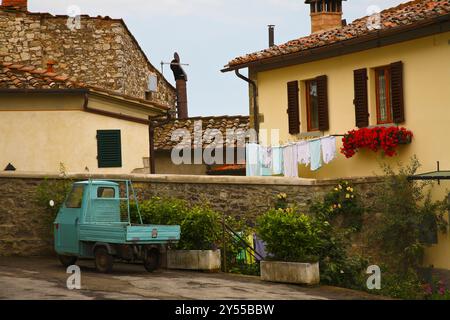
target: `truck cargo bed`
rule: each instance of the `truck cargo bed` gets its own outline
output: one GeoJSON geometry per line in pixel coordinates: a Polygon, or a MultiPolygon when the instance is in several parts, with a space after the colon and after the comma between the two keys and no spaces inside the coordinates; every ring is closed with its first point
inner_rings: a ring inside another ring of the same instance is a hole
{"type": "Polygon", "coordinates": [[[172,241],[178,241],[180,238],[180,226],[143,225],[130,225],[126,223],[115,223],[113,224],[81,224],[79,230],[79,237],[80,241],[95,242],[101,242],[119,244],[151,244],[166,243],[172,241]]]}

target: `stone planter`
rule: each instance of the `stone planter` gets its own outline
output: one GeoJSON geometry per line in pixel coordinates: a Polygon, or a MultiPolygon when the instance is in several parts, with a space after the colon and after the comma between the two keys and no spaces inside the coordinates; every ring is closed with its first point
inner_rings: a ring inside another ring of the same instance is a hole
{"type": "Polygon", "coordinates": [[[261,271],[261,279],[265,281],[275,282],[296,284],[315,285],[320,283],[319,263],[299,263],[287,262],[265,261],[261,261],[260,267],[261,271]]]}
{"type": "Polygon", "coordinates": [[[221,268],[221,254],[220,250],[169,250],[167,253],[167,269],[194,270],[203,271],[218,272],[221,268]]]}

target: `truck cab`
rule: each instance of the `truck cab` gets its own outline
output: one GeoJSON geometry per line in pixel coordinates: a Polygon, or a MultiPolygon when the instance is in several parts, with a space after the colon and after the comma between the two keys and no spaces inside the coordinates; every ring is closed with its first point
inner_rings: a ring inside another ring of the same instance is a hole
{"type": "Polygon", "coordinates": [[[78,258],[94,259],[97,269],[102,272],[111,272],[114,261],[119,260],[130,262],[142,261],[147,271],[153,271],[159,266],[161,250],[165,247],[180,240],[181,231],[179,226],[144,225],[140,214],[138,201],[131,182],[127,180],[103,181],[97,179],[74,183],[64,203],[60,209],[54,224],[54,246],[62,264],[66,266],[74,264],[78,258]],[[132,221],[130,206],[135,206],[138,221],[132,221]],[[130,201],[132,195],[134,203],[130,201]]]}

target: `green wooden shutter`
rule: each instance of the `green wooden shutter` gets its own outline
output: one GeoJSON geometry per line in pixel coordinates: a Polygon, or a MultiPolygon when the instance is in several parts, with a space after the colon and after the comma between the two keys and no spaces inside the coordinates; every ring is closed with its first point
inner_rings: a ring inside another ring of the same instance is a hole
{"type": "Polygon", "coordinates": [[[97,141],[98,153],[97,157],[98,161],[98,168],[113,168],[122,167],[121,142],[121,134],[120,130],[97,130],[97,141]]]}

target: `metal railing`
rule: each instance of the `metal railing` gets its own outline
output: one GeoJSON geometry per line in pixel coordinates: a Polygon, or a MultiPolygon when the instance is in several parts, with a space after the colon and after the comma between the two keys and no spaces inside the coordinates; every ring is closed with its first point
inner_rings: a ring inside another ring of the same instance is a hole
{"type": "Polygon", "coordinates": [[[244,239],[226,223],[224,218],[221,223],[222,227],[222,259],[223,261],[222,268],[224,272],[228,272],[227,253],[227,246],[228,242],[227,238],[234,242],[238,246],[252,257],[255,261],[259,261],[263,260],[263,256],[259,253],[244,239]]]}

